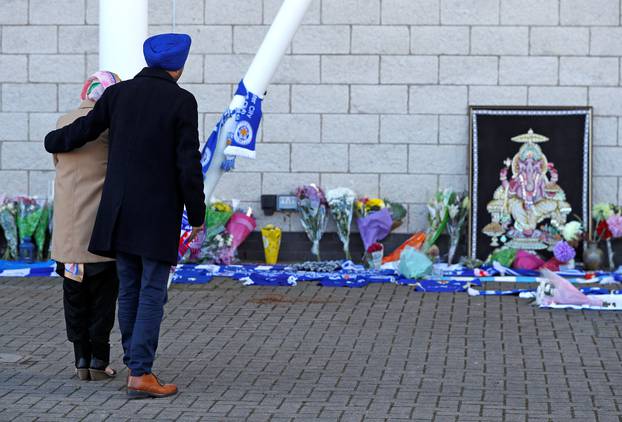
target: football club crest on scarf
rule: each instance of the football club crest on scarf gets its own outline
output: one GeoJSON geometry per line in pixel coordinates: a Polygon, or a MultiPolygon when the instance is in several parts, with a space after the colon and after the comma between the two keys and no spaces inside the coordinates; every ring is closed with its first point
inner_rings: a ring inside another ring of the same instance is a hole
{"type": "MultiPolygon", "coordinates": [[[[201,152],[201,160],[203,175],[205,176],[212,163],[214,154],[220,134],[222,130],[227,130],[226,137],[226,146],[224,152],[226,156],[231,157],[240,156],[254,159],[256,155],[255,151],[256,139],[262,115],[261,105],[262,99],[247,90],[242,80],[239,84],[235,95],[239,95],[244,97],[245,101],[243,106],[233,110],[227,109],[221,116],[210,135],[201,152]],[[228,123],[233,118],[235,124],[228,123]]],[[[230,170],[231,166],[224,170],[230,170]]]]}
{"type": "Polygon", "coordinates": [[[237,123],[234,130],[232,138],[228,139],[228,143],[224,151],[225,155],[229,155],[240,156],[254,159],[256,155],[255,151],[256,135],[258,131],[262,115],[262,99],[255,94],[248,91],[243,81],[241,81],[235,94],[245,97],[244,105],[235,111],[234,118],[237,123]]]}
{"type": "Polygon", "coordinates": [[[253,136],[254,134],[253,129],[248,121],[243,120],[238,123],[234,133],[234,140],[236,144],[243,145],[245,146],[250,144],[253,140],[253,136]]]}

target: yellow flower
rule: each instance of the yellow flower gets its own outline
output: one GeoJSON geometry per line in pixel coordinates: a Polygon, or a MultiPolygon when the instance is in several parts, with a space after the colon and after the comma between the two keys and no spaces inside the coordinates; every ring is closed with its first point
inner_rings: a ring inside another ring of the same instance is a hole
{"type": "Polygon", "coordinates": [[[594,218],[598,220],[605,220],[607,219],[614,214],[614,211],[611,205],[612,204],[602,203],[597,203],[599,204],[595,204],[593,210],[594,218]]]}
{"type": "Polygon", "coordinates": [[[212,208],[217,211],[220,212],[232,212],[232,208],[228,204],[219,201],[212,204],[212,208]]]}
{"type": "Polygon", "coordinates": [[[382,199],[376,198],[372,198],[367,201],[365,205],[367,212],[380,209],[385,208],[386,204],[385,203],[382,199]]]}
{"type": "Polygon", "coordinates": [[[385,205],[384,201],[382,199],[376,198],[372,198],[367,201],[367,205],[369,206],[376,207],[384,207],[385,205]]]}

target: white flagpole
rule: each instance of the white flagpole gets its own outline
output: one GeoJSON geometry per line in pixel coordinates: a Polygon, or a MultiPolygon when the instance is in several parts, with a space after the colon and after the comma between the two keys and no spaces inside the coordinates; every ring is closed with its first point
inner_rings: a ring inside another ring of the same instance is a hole
{"type": "Polygon", "coordinates": [[[124,80],[131,79],[146,65],[144,59],[142,48],[148,33],[148,0],[100,0],[99,7],[99,64],[100,70],[105,70],[117,73],[124,80]]]}
{"type": "MultiPolygon", "coordinates": [[[[312,0],[284,0],[282,5],[266,35],[247,72],[243,79],[248,90],[262,98],[279,64],[294,36],[312,0]]],[[[226,134],[231,129],[230,125],[236,123],[230,120],[229,125],[225,124],[218,140],[210,166],[205,177],[204,186],[205,199],[209,202],[220,178],[224,172],[220,166],[225,158],[224,154],[226,134]]],[[[243,105],[244,97],[235,95],[229,106],[230,111],[243,105]]]]}

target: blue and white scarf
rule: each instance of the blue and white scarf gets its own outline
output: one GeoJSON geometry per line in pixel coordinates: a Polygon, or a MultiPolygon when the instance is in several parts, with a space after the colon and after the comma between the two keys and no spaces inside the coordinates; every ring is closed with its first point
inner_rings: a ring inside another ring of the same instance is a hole
{"type": "Polygon", "coordinates": [[[240,156],[254,159],[256,156],[256,140],[262,115],[262,99],[257,95],[247,90],[247,89],[242,79],[239,84],[235,94],[245,97],[243,106],[232,110],[228,108],[221,116],[204,146],[201,153],[201,160],[203,175],[205,176],[212,163],[214,154],[220,133],[227,122],[232,118],[235,120],[235,124],[232,128],[231,132],[226,133],[226,146],[224,151],[226,158],[220,165],[223,170],[228,171],[232,170],[235,165],[235,157],[240,156]]]}

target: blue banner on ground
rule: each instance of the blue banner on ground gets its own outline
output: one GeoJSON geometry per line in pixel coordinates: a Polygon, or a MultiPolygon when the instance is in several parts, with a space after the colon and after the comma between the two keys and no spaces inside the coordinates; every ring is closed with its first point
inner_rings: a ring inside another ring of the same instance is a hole
{"type": "MultiPolygon", "coordinates": [[[[215,277],[229,278],[240,281],[244,286],[293,286],[301,282],[315,282],[326,287],[344,287],[357,288],[364,287],[372,283],[389,283],[412,286],[419,292],[467,292],[472,296],[501,296],[535,292],[536,288],[491,290],[480,288],[488,282],[508,282],[521,283],[529,281],[534,284],[540,281],[537,276],[517,275],[510,276],[490,275],[495,273],[494,269],[473,270],[452,268],[439,272],[439,275],[425,280],[405,279],[392,269],[370,270],[349,261],[342,261],[338,270],[329,272],[303,271],[282,265],[218,265],[208,264],[204,265],[186,264],[177,266],[171,282],[178,284],[207,284],[215,277]]],[[[0,277],[45,277],[56,276],[54,261],[31,263],[9,261],[0,261],[0,277]]],[[[622,273],[587,273],[573,270],[559,273],[566,276],[568,280],[578,283],[598,283],[602,285],[622,282],[622,273]]],[[[587,294],[620,294],[620,290],[610,290],[600,287],[585,287],[580,290],[587,294]]]]}

